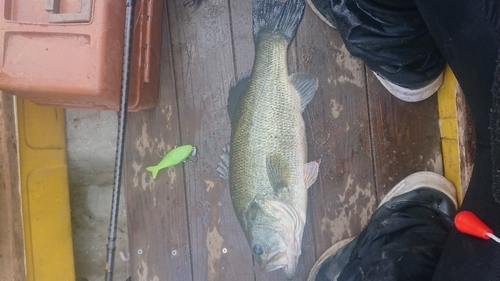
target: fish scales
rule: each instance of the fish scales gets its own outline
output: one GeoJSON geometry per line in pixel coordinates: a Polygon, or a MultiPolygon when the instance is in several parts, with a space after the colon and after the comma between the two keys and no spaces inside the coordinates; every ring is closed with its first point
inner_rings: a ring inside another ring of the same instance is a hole
{"type": "MultiPolygon", "coordinates": [[[[239,121],[233,131],[231,146],[230,174],[233,202],[238,214],[242,212],[249,199],[259,195],[271,194],[273,190],[267,177],[267,169],[266,160],[268,155],[278,153],[286,158],[287,162],[291,165],[294,172],[289,181],[299,183],[304,177],[299,163],[306,164],[306,148],[305,129],[300,106],[300,97],[289,81],[286,61],[287,43],[285,39],[270,35],[268,39],[263,37],[257,48],[254,71],[248,90],[241,98],[240,104],[235,117],[239,121]],[[258,178],[254,175],[263,175],[258,178]]],[[[306,189],[299,190],[291,189],[294,193],[288,195],[287,200],[292,200],[297,204],[304,204],[302,196],[307,199],[302,193],[299,200],[298,192],[305,193],[306,189]]]]}

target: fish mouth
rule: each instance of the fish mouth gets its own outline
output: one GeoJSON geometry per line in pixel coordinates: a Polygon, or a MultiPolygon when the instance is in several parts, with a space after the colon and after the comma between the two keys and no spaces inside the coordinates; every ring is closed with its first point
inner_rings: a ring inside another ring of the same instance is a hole
{"type": "Polygon", "coordinates": [[[276,270],[277,270],[284,267],[285,265],[283,264],[281,265],[268,265],[263,268],[264,271],[266,272],[270,272],[276,270]]]}
{"type": "Polygon", "coordinates": [[[267,261],[262,265],[263,270],[267,272],[273,271],[281,268],[287,265],[288,263],[288,258],[286,254],[286,250],[282,250],[278,249],[274,251],[269,253],[267,261]]]}

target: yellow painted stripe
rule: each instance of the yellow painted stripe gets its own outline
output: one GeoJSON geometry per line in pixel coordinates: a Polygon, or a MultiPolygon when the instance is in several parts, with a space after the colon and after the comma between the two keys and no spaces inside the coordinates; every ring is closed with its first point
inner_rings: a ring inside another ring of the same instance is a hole
{"type": "Polygon", "coordinates": [[[24,234],[25,238],[27,272],[29,281],[75,280],[74,260],[72,240],[70,207],[67,171],[64,110],[55,108],[38,106],[27,100],[18,98],[17,103],[21,189],[24,234]]]}
{"type": "Polygon", "coordinates": [[[444,176],[454,184],[457,190],[457,194],[459,205],[461,204],[463,196],[462,195],[460,162],[459,143],[457,112],[457,89],[455,77],[450,67],[446,66],[444,74],[444,81],[437,94],[438,100],[439,117],[441,136],[441,141],[443,156],[444,176]]]}

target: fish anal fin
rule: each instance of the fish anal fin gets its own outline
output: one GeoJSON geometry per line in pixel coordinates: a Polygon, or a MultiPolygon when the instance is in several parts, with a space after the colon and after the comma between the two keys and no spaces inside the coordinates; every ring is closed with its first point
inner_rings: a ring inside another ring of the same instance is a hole
{"type": "Polygon", "coordinates": [[[317,78],[311,74],[299,72],[294,74],[290,75],[290,80],[299,94],[301,101],[301,109],[303,112],[307,105],[312,99],[315,93],[318,88],[319,83],[317,78]]]}
{"type": "Polygon", "coordinates": [[[319,160],[306,163],[304,167],[304,181],[306,188],[308,188],[313,185],[316,180],[317,180],[319,170],[319,166],[321,161],[319,158],[319,160]]]}

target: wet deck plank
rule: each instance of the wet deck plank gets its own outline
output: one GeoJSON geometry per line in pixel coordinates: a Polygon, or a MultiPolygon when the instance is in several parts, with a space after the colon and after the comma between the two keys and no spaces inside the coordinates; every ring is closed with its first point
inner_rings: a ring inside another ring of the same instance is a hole
{"type": "Polygon", "coordinates": [[[180,280],[185,281],[192,280],[191,257],[191,252],[187,222],[188,218],[182,166],[173,167],[161,172],[155,181],[145,167],[157,164],[166,153],[177,145],[181,144],[181,139],[177,101],[168,19],[165,15],[163,19],[163,33],[160,77],[159,98],[157,106],[153,109],[128,114],[127,124],[126,147],[124,170],[124,181],[127,211],[129,242],[131,269],[133,280],[164,280],[180,280]]]}
{"type": "Polygon", "coordinates": [[[391,188],[409,174],[420,171],[431,171],[443,174],[437,104],[436,94],[423,101],[415,103],[404,102],[392,96],[377,80],[372,71],[367,70],[367,87],[373,144],[374,166],[378,200],[381,200],[391,188]]]}
{"type": "Polygon", "coordinates": [[[196,162],[188,162],[185,166],[185,186],[189,219],[190,239],[192,254],[193,280],[253,280],[253,263],[242,232],[239,226],[231,204],[227,182],[219,177],[216,170],[223,147],[229,142],[230,129],[226,109],[227,94],[231,80],[234,76],[234,66],[231,36],[229,7],[227,1],[206,1],[196,9],[185,9],[180,0],[169,4],[169,12],[172,31],[172,42],[174,49],[175,72],[182,137],[182,142],[194,144],[198,150],[196,162]]]}
{"type": "Polygon", "coordinates": [[[19,174],[19,165],[17,143],[17,135],[15,105],[14,97],[0,92],[0,204],[3,210],[0,214],[0,256],[0,280],[18,280],[22,281],[27,280],[25,256],[23,223],[22,222],[22,207],[21,196],[19,192],[20,183],[19,174]]]}
{"type": "MultiPolygon", "coordinates": [[[[251,68],[253,57],[253,45],[251,27],[251,1],[203,1],[197,9],[185,9],[182,0],[168,1],[164,11],[164,22],[160,95],[156,109],[130,114],[127,127],[125,178],[132,276],[133,280],[205,280],[284,280],[282,271],[264,273],[254,263],[244,235],[238,224],[230,199],[228,184],[217,175],[216,169],[222,149],[229,141],[230,129],[226,109],[227,96],[232,79],[239,73],[251,68]],[[155,181],[144,168],[159,161],[160,155],[177,145],[190,143],[199,149],[195,159],[161,172],[155,181]]],[[[320,82],[320,88],[304,114],[307,128],[310,161],[321,158],[320,178],[309,191],[308,217],[296,280],[304,280],[315,261],[326,249],[339,240],[355,235],[361,230],[385,193],[399,180],[411,173],[423,169],[439,171],[439,159],[440,152],[436,102],[434,98],[421,104],[411,105],[397,101],[384,90],[359,59],[351,57],[345,48],[338,33],[325,25],[307,8],[305,16],[289,52],[290,70],[315,74],[320,82]]]]}
{"type": "Polygon", "coordinates": [[[297,37],[299,70],[318,76],[320,87],[313,100],[306,110],[310,159],[321,159],[319,182],[312,187],[310,203],[312,212],[312,220],[317,258],[330,246],[340,240],[356,235],[366,223],[376,204],[372,161],[368,107],[368,101],[366,97],[366,82],[364,65],[360,60],[350,56],[344,46],[339,34],[322,22],[308,9],[297,37]]]}

